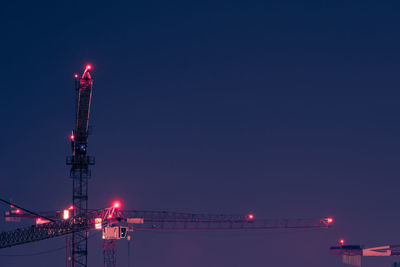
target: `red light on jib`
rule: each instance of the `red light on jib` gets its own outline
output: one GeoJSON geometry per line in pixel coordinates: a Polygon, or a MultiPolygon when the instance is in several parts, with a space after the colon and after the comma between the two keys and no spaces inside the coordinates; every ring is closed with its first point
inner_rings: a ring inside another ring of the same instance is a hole
{"type": "Polygon", "coordinates": [[[74,78],[78,78],[79,77],[77,73],[76,75],[75,73],[74,78]]]}
{"type": "Polygon", "coordinates": [[[340,239],[339,242],[342,247],[345,243],[345,240],[344,239],[340,239]]]}
{"type": "Polygon", "coordinates": [[[121,207],[121,203],[119,201],[115,201],[113,205],[114,208],[119,209],[121,207]]]}
{"type": "Polygon", "coordinates": [[[254,220],[255,217],[254,214],[248,214],[247,216],[248,220],[254,220]]]}
{"type": "Polygon", "coordinates": [[[87,65],[86,66],[86,70],[91,70],[92,68],[93,67],[89,64],[87,65]]]}

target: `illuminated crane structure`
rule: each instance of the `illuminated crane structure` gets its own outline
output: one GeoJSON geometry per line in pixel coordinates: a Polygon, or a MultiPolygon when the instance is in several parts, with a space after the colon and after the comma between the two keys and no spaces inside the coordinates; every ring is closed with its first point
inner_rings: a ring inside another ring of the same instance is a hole
{"type": "MultiPolygon", "coordinates": [[[[91,65],[87,65],[82,76],[78,80],[78,74],[75,75],[76,101],[76,120],[75,129],[70,136],[72,147],[72,156],[67,157],[67,165],[71,165],[70,176],[73,182],[73,194],[72,198],[73,206],[73,218],[77,222],[73,224],[76,228],[83,221],[87,219],[88,215],[88,180],[91,175],[89,165],[94,165],[94,158],[87,155],[89,129],[88,125],[89,119],[93,80],[90,73],[91,65]]],[[[87,267],[87,261],[88,245],[87,241],[88,233],[86,229],[83,231],[73,231],[71,241],[71,257],[72,267],[87,267]]]]}
{"type": "Polygon", "coordinates": [[[78,222],[74,217],[69,218],[62,212],[43,213],[43,216],[24,213],[23,211],[18,210],[13,210],[6,213],[6,220],[10,221],[22,218],[31,218],[36,219],[36,226],[32,226],[16,229],[12,231],[0,233],[0,249],[51,238],[92,230],[102,230],[102,236],[104,240],[104,267],[116,267],[115,241],[119,239],[123,239],[127,237],[128,232],[134,231],[157,230],[161,231],[180,230],[246,230],[283,229],[320,229],[332,227],[333,219],[329,217],[320,219],[256,219],[253,214],[241,215],[224,215],[183,213],[162,211],[156,211],[120,210],[115,203],[112,207],[98,210],[88,210],[87,217],[78,222]]]}
{"type": "Polygon", "coordinates": [[[340,245],[338,246],[332,246],[330,249],[330,253],[336,255],[342,255],[342,262],[345,264],[361,267],[362,263],[362,257],[370,257],[377,256],[382,257],[382,256],[386,257],[391,256],[400,256],[400,245],[386,245],[377,247],[365,248],[359,245],[346,245],[344,240],[342,239],[339,241],[340,245]]]}
{"type": "MultiPolygon", "coordinates": [[[[52,212],[32,212],[16,205],[10,205],[13,209],[5,214],[6,221],[17,221],[23,218],[31,218],[36,220],[36,224],[31,226],[0,233],[0,249],[62,236],[72,237],[67,239],[67,267],[87,267],[88,244],[87,239],[89,231],[102,231],[104,263],[104,267],[116,267],[116,240],[127,238],[127,233],[136,230],[162,230],[166,231],[175,230],[237,230],[250,229],[254,230],[269,229],[280,229],[329,228],[333,223],[333,219],[329,217],[314,219],[276,219],[264,220],[255,218],[254,214],[240,215],[222,215],[183,213],[163,211],[149,211],[123,210],[119,202],[114,203],[112,207],[96,210],[88,209],[88,181],[91,175],[89,167],[95,163],[94,158],[87,155],[89,128],[88,124],[89,120],[93,81],[90,73],[91,65],[87,65],[81,77],[75,74],[75,86],[77,94],[76,107],[76,117],[75,128],[70,136],[72,147],[72,156],[67,157],[67,165],[71,165],[70,177],[72,178],[73,188],[72,205],[64,210],[52,212]]],[[[0,199],[7,204],[11,203],[0,199]]]]}

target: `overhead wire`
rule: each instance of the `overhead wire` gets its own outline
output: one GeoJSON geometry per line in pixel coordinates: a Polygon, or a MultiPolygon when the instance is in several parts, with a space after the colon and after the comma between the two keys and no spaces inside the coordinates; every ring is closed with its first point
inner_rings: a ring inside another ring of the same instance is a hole
{"type": "MultiPolygon", "coordinates": [[[[36,256],[41,255],[48,254],[62,250],[66,248],[67,247],[65,244],[64,246],[57,248],[49,250],[34,253],[24,254],[0,254],[0,257],[23,257],[36,256]]],[[[99,235],[102,232],[99,232],[89,237],[88,236],[88,240],[94,237],[99,235]]],[[[83,241],[81,241],[80,242],[76,242],[72,244],[74,245],[77,244],[81,242],[83,241]]]]}
{"type": "Polygon", "coordinates": [[[22,207],[10,202],[0,198],[0,201],[8,205],[13,206],[19,209],[36,216],[50,221],[53,222],[54,222],[56,221],[52,219],[34,212],[26,209],[22,207]]]}

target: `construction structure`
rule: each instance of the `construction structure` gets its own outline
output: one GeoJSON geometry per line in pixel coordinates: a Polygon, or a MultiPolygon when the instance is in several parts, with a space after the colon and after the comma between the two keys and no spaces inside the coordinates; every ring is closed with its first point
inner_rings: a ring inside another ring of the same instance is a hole
{"type": "MultiPolygon", "coordinates": [[[[345,264],[361,267],[362,265],[362,257],[381,257],[400,256],[400,245],[387,245],[376,247],[364,248],[360,245],[346,245],[344,239],[339,240],[339,245],[330,247],[330,253],[334,255],[338,255],[342,256],[342,262],[345,264]]],[[[394,262],[393,266],[397,266],[399,264],[394,262]]]]}
{"type": "Polygon", "coordinates": [[[224,215],[181,213],[165,211],[147,211],[123,210],[119,202],[113,203],[112,207],[101,209],[89,209],[88,200],[88,183],[91,176],[90,168],[95,162],[94,158],[88,155],[89,120],[93,81],[90,71],[93,66],[87,65],[81,76],[75,74],[76,103],[75,128],[72,132],[70,137],[72,149],[72,156],[67,157],[67,165],[71,166],[70,175],[72,182],[72,205],[65,209],[48,213],[40,212],[34,212],[3,200],[1,200],[13,208],[6,215],[6,221],[17,221],[23,218],[35,219],[36,224],[28,227],[19,228],[15,230],[0,233],[0,249],[62,236],[67,236],[66,252],[67,251],[66,267],[88,267],[88,243],[87,239],[89,231],[102,231],[104,264],[105,267],[116,267],[116,240],[128,238],[128,232],[135,230],[160,230],[164,231],[177,230],[237,230],[250,229],[254,230],[273,229],[329,228],[334,223],[331,217],[308,219],[275,219],[265,220],[256,218],[254,214],[238,215],[224,215]]]}
{"type": "MultiPolygon", "coordinates": [[[[75,128],[70,135],[72,150],[72,156],[67,157],[67,165],[71,165],[70,176],[72,179],[72,202],[73,207],[72,211],[73,217],[78,223],[84,220],[88,217],[88,181],[91,176],[89,166],[95,163],[94,158],[87,155],[88,140],[89,132],[89,119],[93,80],[90,73],[91,65],[87,65],[81,77],[75,76],[76,104],[76,113],[75,128]]],[[[87,267],[88,242],[87,244],[88,231],[74,231],[70,240],[71,244],[71,267],[87,267]]]]}
{"type": "Polygon", "coordinates": [[[114,203],[114,205],[106,209],[94,210],[88,210],[87,217],[78,222],[74,217],[68,218],[63,211],[57,211],[53,213],[47,213],[43,215],[27,213],[19,209],[14,209],[6,214],[6,219],[13,221],[23,218],[31,218],[36,220],[36,225],[17,229],[12,231],[0,233],[0,249],[76,233],[78,232],[82,233],[90,230],[96,231],[102,231],[102,236],[105,248],[104,253],[104,267],[116,267],[116,261],[115,244],[116,240],[127,238],[128,232],[149,230],[153,231],[190,230],[257,230],[290,229],[325,229],[331,227],[333,223],[333,218],[311,219],[256,219],[253,214],[241,215],[224,215],[204,214],[182,213],[163,211],[153,211],[121,210],[119,204],[114,203]]]}

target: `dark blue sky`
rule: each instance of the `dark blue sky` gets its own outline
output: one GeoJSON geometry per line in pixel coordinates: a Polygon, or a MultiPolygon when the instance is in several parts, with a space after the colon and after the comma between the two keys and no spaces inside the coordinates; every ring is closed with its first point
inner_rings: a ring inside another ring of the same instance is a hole
{"type": "MultiPolygon", "coordinates": [[[[400,242],[397,210],[400,166],[399,71],[400,64],[399,3],[395,1],[181,1],[85,1],[53,2],[10,1],[0,7],[0,27],[2,35],[0,46],[2,93],[0,101],[1,139],[0,174],[1,196],[34,210],[53,210],[69,206],[71,198],[71,184],[64,158],[71,153],[67,137],[74,124],[74,97],[73,74],[82,72],[85,63],[92,63],[94,80],[92,118],[94,135],[90,137],[89,151],[97,160],[90,186],[90,207],[106,207],[114,198],[121,198],[126,209],[149,209],[219,213],[246,213],[250,211],[263,218],[335,216],[337,223],[334,229],[317,231],[210,233],[134,233],[132,266],[149,267],[291,266],[330,267],[340,266],[340,259],[328,254],[328,248],[342,237],[355,244],[374,245],[400,242]]],[[[0,257],[1,267],[25,266],[34,261],[34,266],[63,266],[64,250],[52,254],[28,257],[0,257]]],[[[64,246],[64,238],[0,251],[1,255],[39,252],[64,246]]],[[[91,239],[89,263],[93,267],[102,265],[101,240],[96,236],[91,239]]],[[[127,242],[118,243],[118,266],[127,266],[127,242]]],[[[390,266],[391,259],[368,259],[369,267],[390,266]]],[[[18,226],[0,222],[0,231],[18,226]]]]}

